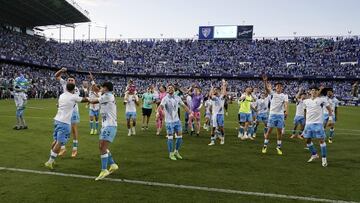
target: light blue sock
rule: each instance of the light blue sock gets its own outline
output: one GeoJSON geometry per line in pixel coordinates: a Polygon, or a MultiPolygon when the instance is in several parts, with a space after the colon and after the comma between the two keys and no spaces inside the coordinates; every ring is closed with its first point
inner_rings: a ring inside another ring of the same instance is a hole
{"type": "Polygon", "coordinates": [[[247,130],[248,136],[252,136],[253,129],[253,125],[249,125],[248,128],[248,132],[247,130]]]}
{"type": "Polygon", "coordinates": [[[97,120],[95,124],[95,129],[98,129],[99,127],[99,122],[97,120]]]}
{"type": "Polygon", "coordinates": [[[312,155],[316,155],[317,153],[317,152],[312,142],[309,144],[307,144],[307,148],[308,147],[310,152],[312,155]]]}
{"type": "Polygon", "coordinates": [[[176,139],[175,145],[175,149],[178,151],[180,148],[183,141],[182,136],[178,136],[176,139]]]}
{"type": "Polygon", "coordinates": [[[93,129],[94,127],[94,122],[92,121],[90,121],[90,129],[93,129]]]}
{"type": "Polygon", "coordinates": [[[108,153],[101,155],[101,169],[103,170],[107,169],[108,161],[108,153]]]}
{"type": "Polygon", "coordinates": [[[173,152],[173,136],[168,136],[167,143],[168,151],[169,153],[173,152]]]}
{"type": "Polygon", "coordinates": [[[239,131],[241,134],[244,134],[244,130],[243,126],[240,126],[239,131]]]}
{"type": "Polygon", "coordinates": [[[111,165],[115,163],[112,156],[111,152],[108,150],[108,164],[111,165]]]}
{"type": "Polygon", "coordinates": [[[257,131],[258,125],[255,124],[254,131],[255,134],[257,131]]]}
{"type": "Polygon", "coordinates": [[[267,146],[269,142],[269,139],[264,139],[264,147],[268,147],[267,146]]]}
{"type": "Polygon", "coordinates": [[[325,142],[321,144],[320,143],[322,157],[325,158],[327,157],[327,152],[326,143],[325,142]]]}
{"type": "Polygon", "coordinates": [[[330,138],[333,138],[334,136],[334,128],[330,128],[329,135],[330,138]]]}

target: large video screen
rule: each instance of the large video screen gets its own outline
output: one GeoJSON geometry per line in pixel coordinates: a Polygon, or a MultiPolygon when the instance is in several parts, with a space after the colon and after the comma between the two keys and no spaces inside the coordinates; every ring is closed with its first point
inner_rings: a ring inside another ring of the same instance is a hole
{"type": "Polygon", "coordinates": [[[237,26],[215,26],[214,29],[214,39],[236,39],[237,37],[237,26]]]}

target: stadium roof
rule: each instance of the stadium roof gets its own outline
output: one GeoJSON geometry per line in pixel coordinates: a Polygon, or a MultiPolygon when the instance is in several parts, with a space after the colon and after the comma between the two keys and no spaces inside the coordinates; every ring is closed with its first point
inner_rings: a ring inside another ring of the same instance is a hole
{"type": "Polygon", "coordinates": [[[25,27],[46,26],[46,25],[69,24],[85,22],[89,22],[88,12],[80,8],[74,1],[66,0],[0,0],[0,23],[8,24],[14,26],[25,27]]]}

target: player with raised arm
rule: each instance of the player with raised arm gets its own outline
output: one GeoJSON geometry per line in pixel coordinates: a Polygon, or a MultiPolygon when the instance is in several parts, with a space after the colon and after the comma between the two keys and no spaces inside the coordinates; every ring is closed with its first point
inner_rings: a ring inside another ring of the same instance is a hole
{"type": "Polygon", "coordinates": [[[54,141],[52,142],[49,160],[45,163],[45,167],[50,168],[48,169],[53,169],[53,165],[56,158],[60,152],[61,146],[65,146],[70,136],[70,132],[73,109],[76,103],[83,102],[88,102],[88,99],[80,97],[75,91],[75,84],[69,83],[65,85],[66,90],[60,96],[58,100],[58,110],[56,115],[54,119],[54,131],[53,135],[54,141]]]}
{"type": "Polygon", "coordinates": [[[180,97],[174,94],[175,90],[173,85],[169,84],[167,88],[168,92],[168,93],[163,99],[160,104],[158,108],[158,112],[163,111],[165,115],[165,122],[167,133],[167,146],[169,154],[169,158],[172,160],[182,159],[182,157],[179,152],[182,142],[182,128],[178,113],[179,106],[182,106],[185,110],[186,112],[191,113],[190,110],[184,103],[180,97]],[[174,134],[176,140],[175,145],[175,149],[173,152],[173,144],[174,134]]]}
{"type": "MultiPolygon", "coordinates": [[[[89,107],[89,111],[90,129],[90,134],[93,135],[97,134],[98,133],[99,125],[99,117],[100,105],[98,104],[90,104],[89,107]]],[[[100,86],[96,86],[92,85],[90,87],[89,95],[89,99],[92,100],[93,100],[100,97],[101,93],[99,90],[100,90],[100,86]]]]}
{"type": "Polygon", "coordinates": [[[196,133],[197,136],[199,136],[201,127],[200,120],[201,115],[200,112],[201,107],[202,109],[203,101],[203,95],[201,94],[201,90],[198,86],[194,86],[190,91],[190,95],[192,98],[191,103],[192,101],[191,108],[191,112],[192,112],[189,117],[189,126],[191,126],[191,135],[193,135],[194,131],[193,125],[193,121],[195,121],[196,133]],[[192,91],[194,92],[191,92],[192,91]]]}
{"type": "Polygon", "coordinates": [[[269,141],[269,137],[274,127],[277,131],[277,145],[276,149],[278,155],[282,155],[283,153],[281,149],[282,145],[282,131],[284,127],[285,119],[288,113],[288,95],[283,93],[283,84],[279,82],[275,83],[275,93],[272,89],[271,84],[268,82],[266,74],[265,76],[264,74],[263,79],[266,92],[270,97],[270,110],[268,124],[268,129],[264,136],[264,144],[262,149],[262,153],[266,153],[267,152],[267,148],[269,141]]]}
{"type": "Polygon", "coordinates": [[[292,131],[292,134],[290,138],[293,138],[298,137],[299,139],[303,139],[302,134],[303,131],[305,126],[304,107],[304,103],[303,103],[306,98],[306,94],[307,93],[303,92],[302,88],[299,88],[299,90],[296,96],[295,97],[296,107],[296,111],[294,119],[294,127],[292,131]],[[297,135],[296,133],[296,129],[297,131],[298,126],[300,126],[300,130],[299,131],[297,135]]]}
{"type": "Polygon", "coordinates": [[[335,133],[334,131],[335,123],[338,119],[338,111],[339,101],[334,95],[333,89],[332,88],[327,90],[327,96],[325,97],[330,105],[330,106],[333,111],[332,121],[330,123],[329,120],[330,116],[328,111],[325,107],[324,110],[324,125],[325,131],[326,133],[326,128],[329,127],[329,135],[328,142],[329,144],[333,143],[333,140],[335,133]]]}
{"type": "Polygon", "coordinates": [[[212,114],[211,111],[211,107],[212,103],[210,98],[208,93],[207,96],[206,95],[204,104],[205,110],[205,122],[203,128],[208,131],[210,129],[211,123],[212,114]]]}
{"type": "MultiPolygon", "coordinates": [[[[102,126],[99,138],[99,146],[101,162],[101,171],[99,175],[95,180],[100,180],[104,178],[114,172],[119,168],[113,159],[112,155],[109,149],[109,145],[113,142],[116,136],[117,128],[117,110],[115,97],[113,94],[113,84],[110,82],[104,82],[101,86],[100,93],[101,91],[101,95],[99,98],[91,99],[90,102],[92,104],[100,104],[100,112],[102,120],[102,126]],[[107,168],[110,164],[109,171],[107,168]]],[[[92,86],[96,85],[90,72],[91,82],[92,86]]]]}
{"type": "Polygon", "coordinates": [[[29,84],[28,80],[25,78],[23,74],[20,74],[20,76],[16,78],[13,82],[13,91],[11,91],[12,96],[13,95],[16,107],[16,124],[13,129],[15,130],[28,129],[28,127],[26,124],[24,117],[24,112],[26,108],[27,100],[27,94],[26,94],[29,84]]]}
{"type": "Polygon", "coordinates": [[[325,167],[328,165],[327,160],[327,150],[325,141],[326,137],[323,125],[324,120],[323,115],[323,108],[326,108],[329,115],[329,122],[332,122],[333,117],[333,113],[330,105],[328,101],[325,97],[319,97],[320,91],[321,93],[322,88],[319,89],[315,87],[310,88],[310,95],[311,95],[309,99],[304,100],[304,109],[305,120],[304,137],[306,140],[307,146],[311,154],[311,156],[308,162],[312,162],[319,157],[315,148],[312,142],[312,139],[318,139],[320,144],[321,149],[322,161],[322,166],[325,167]]]}
{"type": "Polygon", "coordinates": [[[240,97],[238,101],[238,102],[240,106],[238,115],[239,127],[238,137],[242,140],[249,139],[253,140],[252,135],[252,133],[249,127],[252,123],[253,119],[252,118],[251,108],[251,104],[254,100],[251,93],[252,93],[252,88],[250,87],[246,87],[245,91],[240,97]]]}
{"type": "Polygon", "coordinates": [[[210,91],[209,96],[211,100],[212,114],[212,122],[211,137],[211,141],[208,145],[210,146],[215,145],[216,138],[215,134],[216,130],[220,131],[220,144],[225,144],[224,122],[224,103],[225,97],[227,94],[226,87],[227,89],[227,83],[223,78],[221,89],[219,88],[215,88],[212,86],[210,91]]]}
{"type": "MultiPolygon", "coordinates": [[[[78,129],[78,123],[80,123],[80,117],[78,105],[76,102],[73,108],[71,119],[71,130],[73,137],[73,144],[72,153],[71,157],[76,157],[78,153],[78,136],[79,138],[78,129]]],[[[63,79],[62,76],[68,70],[65,68],[63,68],[61,69],[55,73],[55,79],[59,81],[63,88],[63,92],[67,91],[66,86],[68,84],[72,84],[76,85],[75,77],[73,76],[68,75],[67,81],[63,79]]],[[[65,155],[66,149],[65,145],[62,145],[59,154],[59,156],[65,155]]],[[[74,94],[80,95],[80,91],[79,90],[75,85],[74,94]]]]}
{"type": "Polygon", "coordinates": [[[136,116],[137,118],[136,110],[136,106],[140,105],[139,104],[139,99],[136,93],[134,86],[129,86],[129,87],[125,94],[124,100],[124,104],[126,107],[125,114],[127,122],[128,134],[128,136],[135,135],[136,133],[135,126],[136,128],[136,116]],[[131,122],[132,120],[132,124],[131,126],[131,122]]]}

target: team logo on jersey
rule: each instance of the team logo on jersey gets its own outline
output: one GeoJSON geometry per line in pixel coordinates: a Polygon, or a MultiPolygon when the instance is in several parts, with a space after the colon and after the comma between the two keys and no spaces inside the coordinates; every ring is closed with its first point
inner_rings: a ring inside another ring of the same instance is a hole
{"type": "Polygon", "coordinates": [[[202,30],[201,30],[204,37],[207,38],[211,33],[211,28],[202,28],[202,30]]]}

